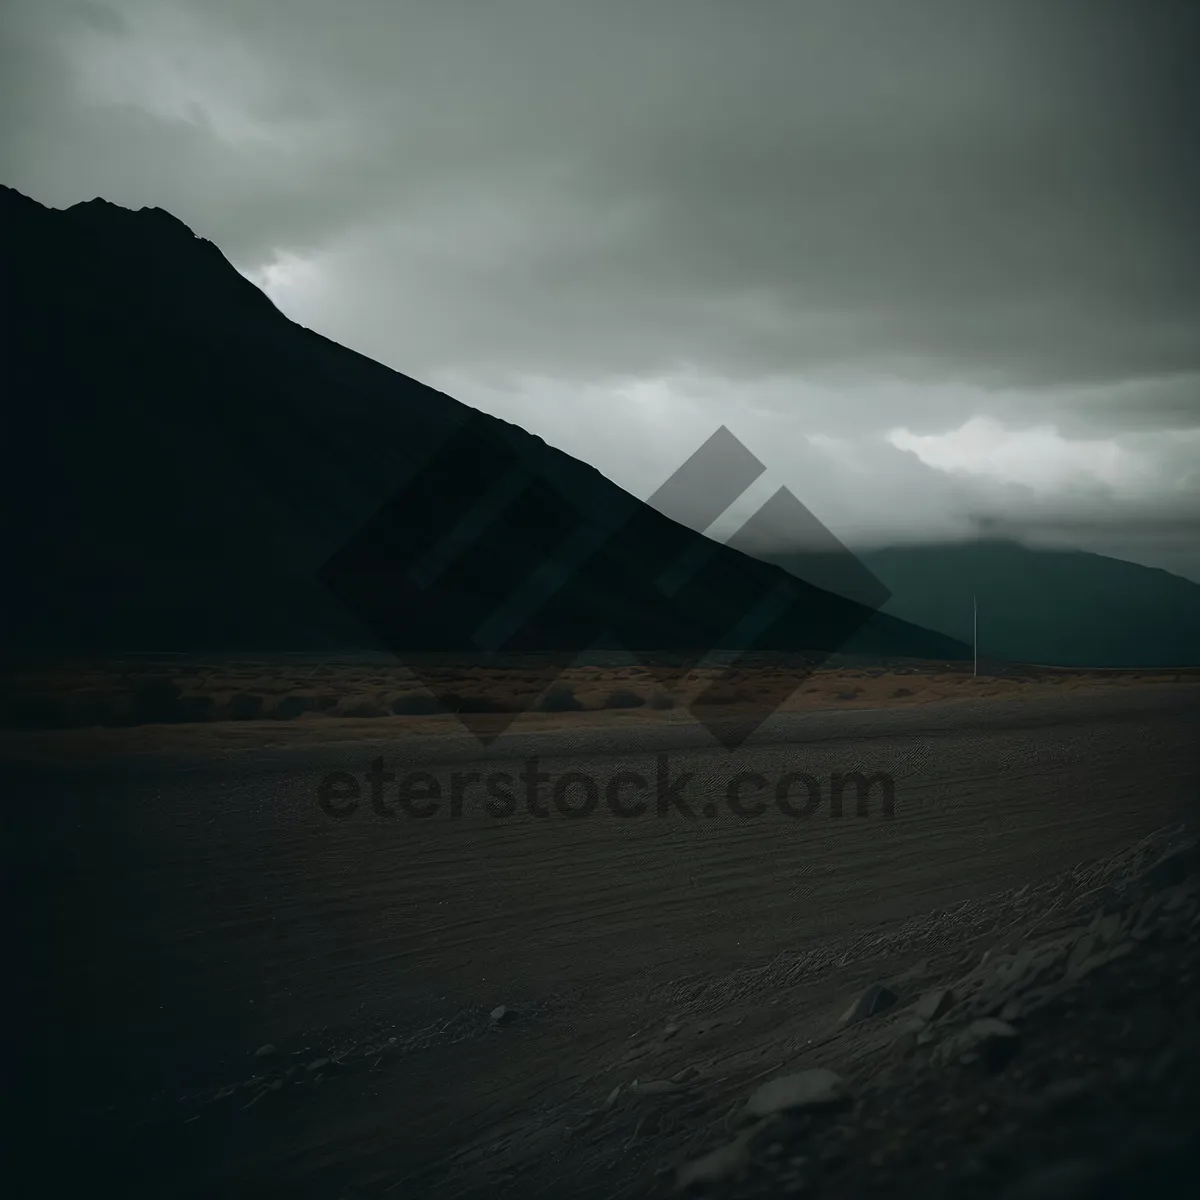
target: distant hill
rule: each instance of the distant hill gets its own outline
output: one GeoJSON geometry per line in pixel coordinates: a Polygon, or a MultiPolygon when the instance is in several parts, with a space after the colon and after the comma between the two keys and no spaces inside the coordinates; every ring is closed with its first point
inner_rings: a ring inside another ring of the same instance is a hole
{"type": "MultiPolygon", "coordinates": [[[[1200,665],[1200,585],[1166,572],[1088,552],[1033,548],[1008,540],[988,540],[899,546],[862,553],[856,556],[893,595],[882,611],[969,642],[972,636],[972,596],[978,596],[980,653],[990,657],[1051,665],[1113,667],[1164,667],[1200,665]]],[[[814,577],[814,563],[805,555],[773,554],[765,557],[801,577],[814,577]]]]}
{"type": "Polygon", "coordinates": [[[6,650],[202,651],[379,649],[475,653],[477,629],[488,624],[493,644],[519,651],[576,651],[609,644],[637,651],[703,651],[717,642],[759,597],[781,587],[795,596],[756,645],[778,651],[838,650],[853,635],[857,651],[892,656],[963,658],[968,651],[956,640],[868,611],[672,522],[589,468],[515,426],[482,414],[288,320],[209,243],[162,209],[127,210],[99,199],[54,211],[10,189],[0,189],[0,297],[3,301],[6,466],[0,477],[6,584],[0,595],[0,624],[6,650]],[[678,588],[656,583],[666,567],[690,563],[678,588]]]}

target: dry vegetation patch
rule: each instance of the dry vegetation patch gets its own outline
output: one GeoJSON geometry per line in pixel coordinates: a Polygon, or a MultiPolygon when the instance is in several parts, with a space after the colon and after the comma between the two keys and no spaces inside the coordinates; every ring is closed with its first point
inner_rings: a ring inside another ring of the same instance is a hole
{"type": "Polygon", "coordinates": [[[178,724],[395,720],[442,723],[452,716],[532,714],[542,721],[569,722],[590,715],[614,721],[680,719],[693,704],[712,709],[754,711],[892,707],[966,698],[1019,696],[1047,690],[1068,691],[1160,684],[1196,677],[1194,672],[1099,672],[1027,669],[973,676],[968,665],[904,663],[791,671],[780,667],[744,668],[728,674],[700,668],[689,673],[677,689],[669,690],[637,667],[571,667],[547,687],[544,675],[528,667],[496,668],[447,664],[422,670],[421,679],[399,664],[380,661],[292,656],[226,661],[136,658],[37,665],[6,671],[0,698],[0,727],[11,729],[95,729],[178,724]]]}

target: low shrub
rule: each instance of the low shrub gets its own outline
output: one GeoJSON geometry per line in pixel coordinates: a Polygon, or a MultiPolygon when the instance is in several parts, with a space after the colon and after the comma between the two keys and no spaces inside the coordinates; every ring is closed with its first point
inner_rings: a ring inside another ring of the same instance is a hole
{"type": "Polygon", "coordinates": [[[296,719],[304,713],[317,710],[318,697],[312,695],[296,694],[292,693],[281,697],[272,707],[271,714],[275,719],[288,720],[296,719]]]}
{"type": "Polygon", "coordinates": [[[129,694],[96,688],[74,690],[66,699],[65,712],[65,722],[73,727],[107,726],[129,723],[131,703],[129,694]]]}
{"type": "Polygon", "coordinates": [[[443,699],[443,706],[445,711],[460,713],[478,714],[501,713],[519,711],[519,706],[513,701],[499,697],[480,694],[467,694],[449,693],[443,699]]]}
{"type": "Polygon", "coordinates": [[[426,692],[414,692],[400,694],[391,704],[391,712],[396,715],[430,715],[439,713],[443,710],[434,697],[426,692]]]}
{"type": "Polygon", "coordinates": [[[537,707],[540,712],[552,712],[580,711],[583,707],[582,703],[576,696],[571,684],[564,682],[560,682],[552,685],[540,698],[537,707]]]}
{"type": "Polygon", "coordinates": [[[243,692],[232,696],[227,703],[224,714],[227,719],[234,720],[254,720],[261,719],[264,713],[264,699],[260,694],[243,692]]]}
{"type": "Polygon", "coordinates": [[[194,694],[185,694],[180,697],[178,705],[180,721],[192,723],[210,721],[215,719],[216,711],[216,703],[214,697],[208,695],[194,694]]]}
{"type": "Polygon", "coordinates": [[[172,723],[181,720],[180,703],[181,689],[175,681],[166,677],[156,676],[143,679],[134,684],[132,695],[131,718],[136,724],[161,723],[172,723]]]}
{"type": "Polygon", "coordinates": [[[334,711],[336,715],[346,717],[369,718],[375,718],[387,715],[387,711],[379,701],[371,697],[356,697],[340,702],[334,711]]]}

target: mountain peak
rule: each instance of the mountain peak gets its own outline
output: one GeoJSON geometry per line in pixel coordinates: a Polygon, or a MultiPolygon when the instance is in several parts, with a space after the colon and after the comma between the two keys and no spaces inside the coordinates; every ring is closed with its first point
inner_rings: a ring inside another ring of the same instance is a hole
{"type": "MultiPolygon", "coordinates": [[[[1074,548],[1027,546],[1006,537],[900,545],[862,552],[862,562],[892,593],[883,611],[965,641],[976,634],[974,597],[978,601],[980,650],[991,658],[1078,667],[1170,668],[1200,664],[1200,586],[1168,572],[1074,548]]],[[[809,567],[803,555],[774,555],[771,560],[801,575],[809,567]]]]}
{"type": "Polygon", "coordinates": [[[195,239],[200,237],[182,220],[167,210],[156,206],[145,206],[135,210],[99,196],[58,209],[43,203],[8,185],[0,184],[0,203],[9,206],[13,211],[28,214],[39,212],[44,215],[63,214],[78,220],[115,220],[130,223],[132,218],[144,226],[184,232],[195,239]]]}
{"type": "Polygon", "coordinates": [[[132,224],[131,218],[137,220],[143,227],[167,230],[177,234],[185,233],[192,238],[200,238],[184,221],[163,208],[147,206],[134,210],[97,196],[87,201],[82,201],[68,207],[65,211],[68,215],[87,220],[117,220],[132,224]]]}
{"type": "MultiPolygon", "coordinates": [[[[8,591],[0,608],[0,630],[16,646],[230,650],[366,648],[480,654],[477,631],[509,613],[530,577],[555,585],[504,632],[498,648],[570,658],[589,646],[618,643],[627,650],[699,654],[720,643],[758,600],[785,585],[792,602],[756,649],[803,654],[836,651],[872,613],[678,525],[535,436],[464,406],[292,323],[210,243],[161,208],[130,210],[100,198],[55,211],[13,194],[0,237],[14,268],[0,276],[12,322],[12,442],[25,450],[0,478],[0,504],[23,515],[7,566],[24,587],[8,591]],[[422,584],[427,561],[464,521],[482,521],[467,551],[422,584]],[[668,594],[657,586],[664,561],[701,563],[689,584],[668,594]]],[[[876,638],[889,656],[965,658],[961,642],[884,620],[876,638]]]]}
{"type": "Polygon", "coordinates": [[[59,210],[42,204],[7,186],[0,193],[6,233],[11,235],[6,252],[15,289],[31,295],[44,294],[39,279],[53,278],[63,297],[73,296],[75,305],[86,308],[123,307],[126,311],[143,310],[145,318],[159,324],[170,319],[201,327],[237,325],[239,312],[249,311],[278,320],[284,319],[269,298],[229,262],[214,243],[193,231],[185,222],[161,207],[128,208],[99,196],[59,210]]]}

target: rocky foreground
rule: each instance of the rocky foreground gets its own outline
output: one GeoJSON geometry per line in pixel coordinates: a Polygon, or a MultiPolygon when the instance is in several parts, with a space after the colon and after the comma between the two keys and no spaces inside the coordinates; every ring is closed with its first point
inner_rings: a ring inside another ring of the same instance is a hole
{"type": "Polygon", "coordinates": [[[457,1154],[439,1183],[451,1195],[688,1197],[733,1200],[780,1196],[1000,1196],[1014,1200],[1180,1194],[1200,1163],[1200,849],[1187,830],[1159,832],[1114,860],[1087,864],[1044,883],[809,951],[724,980],[683,984],[666,997],[675,1014],[659,1027],[633,1037],[623,1058],[593,1078],[591,1108],[568,1105],[528,1116],[488,1143],[457,1154]],[[859,969],[890,963],[894,968],[835,1000],[815,980],[843,981],[859,969]],[[808,1015],[790,1010],[798,979],[815,1008],[808,1015]]]}
{"type": "Polygon", "coordinates": [[[1156,1195],[1192,1188],[1188,1178],[1200,1165],[1200,978],[1200,855],[1194,842],[1154,839],[1119,863],[1074,877],[1077,895],[1065,889],[1042,917],[998,943],[979,959],[967,954],[954,970],[917,972],[895,986],[873,984],[848,1008],[845,1024],[878,1024],[879,1041],[847,1057],[844,1074],[815,1067],[771,1078],[752,1091],[725,1123],[734,1136],[664,1175],[671,1191],[727,1198],[784,1195],[933,1194],[1030,1198],[1156,1195]]]}
{"type": "MultiPolygon", "coordinates": [[[[315,1197],[593,1198],[735,1200],[782,1196],[938,1196],[1016,1200],[1180,1194],[1200,1163],[1200,847],[1188,829],[1161,831],[1112,859],[1088,863],[1037,884],[845,936],[829,937],[752,970],[683,979],[653,990],[630,1016],[630,1036],[599,1035],[586,1004],[510,1003],[455,1015],[421,1028],[384,1028],[257,1048],[238,1080],[169,1097],[135,1121],[147,1138],[143,1154],[175,1159],[178,1139],[228,1127],[256,1146],[271,1122],[310,1109],[328,1123],[360,1100],[385,1128],[390,1120],[379,1082],[408,1079],[419,1061],[466,1070],[463,1087],[483,1086],[460,1050],[490,1045],[512,1064],[530,1058],[558,1064],[559,1082],[531,1103],[494,1090],[494,1120],[474,1131],[448,1129],[436,1161],[400,1178],[389,1163],[352,1181],[334,1170],[299,1191],[315,1197]]],[[[131,1115],[93,1113],[98,1145],[131,1115]]],[[[247,1179],[238,1195],[300,1194],[247,1179]]]]}

